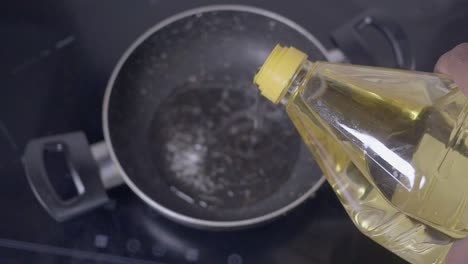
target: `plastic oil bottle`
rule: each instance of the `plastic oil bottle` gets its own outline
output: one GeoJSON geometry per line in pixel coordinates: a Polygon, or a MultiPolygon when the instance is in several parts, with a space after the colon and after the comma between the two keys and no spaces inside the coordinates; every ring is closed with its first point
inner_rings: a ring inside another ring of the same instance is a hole
{"type": "Polygon", "coordinates": [[[274,102],[284,104],[289,116],[316,159],[329,182],[352,220],[359,230],[378,243],[411,263],[445,263],[446,256],[453,242],[468,235],[468,128],[466,98],[455,84],[444,76],[429,73],[372,67],[308,61],[306,55],[296,49],[277,46],[254,78],[263,96],[274,102]]]}

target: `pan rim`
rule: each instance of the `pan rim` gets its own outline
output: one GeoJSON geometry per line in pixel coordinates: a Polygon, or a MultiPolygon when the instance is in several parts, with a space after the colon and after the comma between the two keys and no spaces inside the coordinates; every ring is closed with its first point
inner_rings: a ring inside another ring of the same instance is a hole
{"type": "Polygon", "coordinates": [[[106,87],[103,104],[102,117],[104,138],[112,160],[124,181],[137,196],[154,209],[169,218],[177,222],[197,227],[222,229],[227,228],[237,228],[250,226],[270,220],[286,213],[299,205],[305,200],[313,195],[326,180],[323,175],[310,189],[301,196],[287,205],[269,213],[252,218],[232,221],[221,221],[207,220],[188,216],[172,210],[158,203],[143,192],[131,179],[126,173],[119,161],[115,153],[110,136],[108,121],[108,114],[109,102],[115,81],[123,66],[135,49],[154,33],[171,24],[186,17],[203,13],[219,11],[233,11],[246,12],[261,15],[285,24],[298,32],[311,42],[324,56],[328,60],[332,59],[325,47],[309,32],[304,28],[292,20],[274,12],[261,8],[245,5],[224,5],[209,5],[186,10],[173,15],[159,22],[150,28],[136,39],[126,50],[120,58],[113,70],[106,87]]]}

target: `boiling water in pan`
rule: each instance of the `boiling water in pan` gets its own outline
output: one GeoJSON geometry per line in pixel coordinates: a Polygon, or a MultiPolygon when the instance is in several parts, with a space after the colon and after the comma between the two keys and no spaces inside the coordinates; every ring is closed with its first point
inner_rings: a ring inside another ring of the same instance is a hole
{"type": "Polygon", "coordinates": [[[152,139],[158,151],[154,156],[161,171],[174,193],[182,199],[206,208],[235,208],[252,204],[272,194],[289,178],[299,150],[299,141],[295,129],[288,121],[286,113],[260,97],[253,88],[231,89],[219,88],[214,84],[206,84],[202,87],[184,87],[176,90],[156,111],[151,130],[152,139]]]}

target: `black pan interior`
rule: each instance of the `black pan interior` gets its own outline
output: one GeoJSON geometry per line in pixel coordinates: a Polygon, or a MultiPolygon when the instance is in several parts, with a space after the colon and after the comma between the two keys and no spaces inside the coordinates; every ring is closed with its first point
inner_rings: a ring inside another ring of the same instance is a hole
{"type": "Polygon", "coordinates": [[[284,207],[301,197],[319,180],[321,173],[302,144],[298,135],[281,106],[275,106],[263,99],[252,84],[252,78],[276,43],[292,45],[321,60],[325,59],[319,50],[305,37],[289,26],[277,20],[259,14],[229,10],[190,15],[174,22],[153,33],[136,48],[122,66],[114,83],[109,102],[108,121],[110,139],[119,162],[132,182],[147,196],[160,205],[170,210],[189,217],[214,221],[233,221],[249,219],[265,215],[284,207]]]}

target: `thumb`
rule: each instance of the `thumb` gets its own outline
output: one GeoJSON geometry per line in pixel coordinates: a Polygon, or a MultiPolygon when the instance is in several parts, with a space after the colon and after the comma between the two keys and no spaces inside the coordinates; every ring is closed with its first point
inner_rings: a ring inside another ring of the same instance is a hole
{"type": "Polygon", "coordinates": [[[440,57],[435,67],[435,71],[441,73],[445,74],[452,78],[462,91],[468,96],[468,43],[462,43],[457,46],[440,57]]]}

